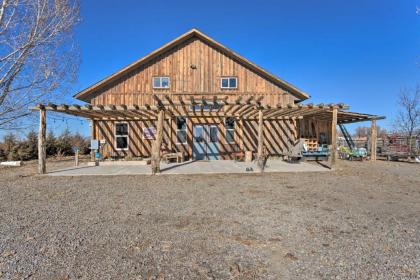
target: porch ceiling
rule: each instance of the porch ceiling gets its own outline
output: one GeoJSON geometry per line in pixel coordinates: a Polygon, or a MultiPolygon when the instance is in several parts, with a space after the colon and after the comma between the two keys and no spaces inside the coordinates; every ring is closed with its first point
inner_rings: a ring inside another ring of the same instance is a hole
{"type": "Polygon", "coordinates": [[[178,96],[177,100],[173,100],[170,95],[165,96],[165,100],[161,100],[156,95],[152,95],[154,100],[153,104],[137,105],[68,105],[64,104],[60,105],[52,104],[44,105],[40,104],[34,107],[30,107],[31,110],[47,110],[95,120],[144,120],[157,119],[157,115],[160,110],[164,110],[166,117],[182,116],[189,117],[223,117],[230,116],[242,119],[249,120],[258,119],[259,110],[263,112],[263,118],[267,120],[277,120],[294,119],[313,118],[321,120],[332,120],[332,111],[337,108],[337,122],[342,124],[385,118],[380,116],[348,112],[349,107],[343,104],[295,104],[284,105],[278,104],[274,106],[260,104],[262,97],[254,99],[253,97],[245,98],[239,97],[234,101],[228,101],[228,97],[220,98],[214,97],[210,100],[203,97],[199,99],[191,97],[187,100],[183,100],[182,96],[178,96]]]}

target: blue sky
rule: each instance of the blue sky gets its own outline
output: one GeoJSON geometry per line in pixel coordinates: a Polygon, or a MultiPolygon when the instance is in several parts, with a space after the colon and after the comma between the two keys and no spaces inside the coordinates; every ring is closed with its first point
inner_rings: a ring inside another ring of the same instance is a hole
{"type": "MultiPolygon", "coordinates": [[[[179,1],[91,0],[82,2],[82,21],[76,32],[76,38],[80,46],[82,58],[78,83],[74,86],[75,93],[109,75],[194,27],[257,64],[312,95],[311,102],[318,103],[343,102],[351,106],[351,111],[385,115],[387,120],[379,122],[379,126],[390,127],[396,111],[396,98],[401,88],[414,88],[420,81],[420,17],[416,13],[416,6],[420,6],[420,0],[363,0],[343,1],[331,0],[267,1],[179,1]]],[[[58,120],[49,122],[50,128],[59,130],[67,126],[72,130],[77,130],[89,134],[88,126],[79,121],[70,120],[66,123],[58,120]]],[[[69,102],[76,102],[69,97],[69,102]]]]}

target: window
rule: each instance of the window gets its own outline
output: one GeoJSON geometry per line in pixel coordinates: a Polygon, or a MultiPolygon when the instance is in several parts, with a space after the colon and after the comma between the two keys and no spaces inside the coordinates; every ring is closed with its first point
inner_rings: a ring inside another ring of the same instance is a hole
{"type": "Polygon", "coordinates": [[[128,149],[128,123],[116,123],[115,130],[115,135],[116,149],[119,150],[124,150],[128,149]]]}
{"type": "Polygon", "coordinates": [[[176,134],[177,144],[183,144],[187,143],[187,122],[185,117],[176,117],[176,134]]]}
{"type": "Polygon", "coordinates": [[[237,77],[222,77],[221,80],[221,88],[224,89],[236,89],[237,87],[237,77]]]}
{"type": "Polygon", "coordinates": [[[168,77],[153,77],[153,88],[164,89],[166,89],[170,87],[170,78],[168,77]]]}
{"type": "Polygon", "coordinates": [[[227,117],[225,120],[225,135],[226,143],[235,143],[235,119],[232,117],[227,117]]]}
{"type": "Polygon", "coordinates": [[[220,104],[217,103],[213,104],[209,103],[210,104],[198,105],[191,105],[190,107],[190,111],[201,111],[201,109],[202,107],[203,111],[208,111],[206,112],[213,110],[217,110],[221,107],[220,104]]]}

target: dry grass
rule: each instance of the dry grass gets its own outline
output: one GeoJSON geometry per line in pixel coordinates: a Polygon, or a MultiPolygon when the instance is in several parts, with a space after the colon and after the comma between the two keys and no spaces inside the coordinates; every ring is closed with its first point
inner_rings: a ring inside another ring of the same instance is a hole
{"type": "MultiPolygon", "coordinates": [[[[340,162],[336,172],[316,173],[248,175],[180,176],[51,177],[34,175],[35,165],[30,164],[18,169],[0,168],[0,279],[182,279],[301,279],[418,279],[420,275],[420,165],[388,162],[340,162]]],[[[63,162],[51,162],[56,168],[72,165],[71,161],[63,162]]]]}

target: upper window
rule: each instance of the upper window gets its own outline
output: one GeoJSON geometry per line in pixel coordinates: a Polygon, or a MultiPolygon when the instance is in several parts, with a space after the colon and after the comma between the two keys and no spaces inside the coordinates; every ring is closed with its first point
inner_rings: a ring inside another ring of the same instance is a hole
{"type": "Polygon", "coordinates": [[[170,78],[168,77],[153,77],[153,88],[162,89],[166,89],[170,87],[170,78]]]}
{"type": "Polygon", "coordinates": [[[115,135],[116,149],[120,150],[124,150],[128,149],[128,123],[116,123],[115,128],[115,135]]]}
{"type": "Polygon", "coordinates": [[[237,87],[237,77],[222,77],[221,80],[221,88],[224,89],[236,89],[237,87]]]}

